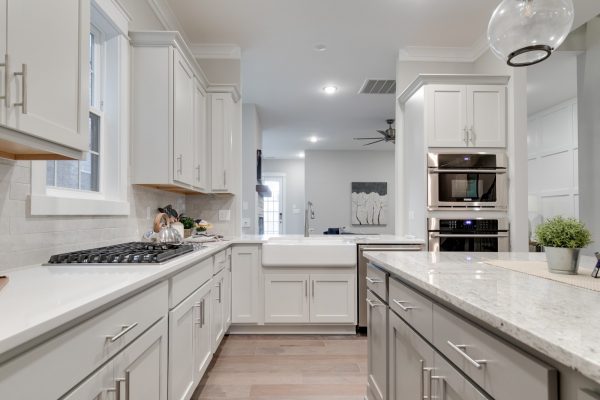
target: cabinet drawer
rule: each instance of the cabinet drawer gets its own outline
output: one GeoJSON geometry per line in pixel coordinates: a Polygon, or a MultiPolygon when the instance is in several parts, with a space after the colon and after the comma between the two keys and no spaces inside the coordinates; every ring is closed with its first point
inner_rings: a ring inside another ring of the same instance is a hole
{"type": "Polygon", "coordinates": [[[212,256],[177,274],[170,279],[170,295],[169,308],[173,308],[206,282],[212,278],[213,262],[212,256]]]}
{"type": "Polygon", "coordinates": [[[394,311],[425,338],[432,342],[433,328],[433,304],[430,300],[426,298],[396,279],[390,277],[389,282],[389,306],[394,311]]]}
{"type": "Polygon", "coordinates": [[[378,296],[386,303],[388,302],[388,294],[387,290],[388,280],[388,274],[384,271],[372,264],[368,264],[367,269],[367,274],[366,278],[367,282],[367,288],[369,289],[378,296]]]}
{"type": "Polygon", "coordinates": [[[163,282],[115,306],[63,333],[47,341],[18,357],[0,366],[0,392],[3,398],[15,400],[26,400],[40,398],[56,399],[80,382],[93,371],[115,355],[156,322],[168,313],[168,282],[163,282]],[[59,368],[61,373],[51,373],[59,368]]]}
{"type": "Polygon", "coordinates": [[[434,344],[445,356],[496,400],[526,399],[531,400],[554,400],[558,398],[557,385],[557,371],[544,363],[529,356],[518,349],[445,309],[435,305],[433,318],[434,332],[434,344]]]}
{"type": "Polygon", "coordinates": [[[216,254],[214,257],[213,275],[215,275],[227,266],[228,259],[229,259],[227,255],[227,249],[216,254]]]}

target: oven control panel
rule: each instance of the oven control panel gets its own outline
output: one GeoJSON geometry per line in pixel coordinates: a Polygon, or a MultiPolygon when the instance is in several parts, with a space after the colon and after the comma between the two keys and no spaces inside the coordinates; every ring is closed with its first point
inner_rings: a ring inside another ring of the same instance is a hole
{"type": "Polygon", "coordinates": [[[439,224],[439,232],[449,232],[458,234],[461,233],[471,233],[498,232],[499,228],[498,219],[440,219],[439,224]]]}

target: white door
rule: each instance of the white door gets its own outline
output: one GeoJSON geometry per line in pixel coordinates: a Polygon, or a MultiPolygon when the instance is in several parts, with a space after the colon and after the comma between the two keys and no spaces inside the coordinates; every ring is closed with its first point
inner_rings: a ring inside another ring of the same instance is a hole
{"type": "Polygon", "coordinates": [[[116,387],[120,384],[114,380],[114,366],[112,361],[109,362],[91,376],[81,383],[79,384],[77,388],[65,397],[61,398],[64,400],[103,400],[116,398],[116,391],[121,389],[121,387],[116,387]]]}
{"type": "Polygon", "coordinates": [[[466,113],[466,85],[427,85],[425,91],[425,131],[428,139],[427,143],[429,147],[465,147],[468,145],[466,113]]]}
{"type": "Polygon", "coordinates": [[[199,312],[195,327],[194,351],[195,363],[195,375],[196,383],[198,383],[208,367],[213,355],[212,346],[211,314],[212,306],[212,301],[211,282],[208,282],[198,290],[198,300],[195,304],[199,312]]]}
{"type": "Polygon", "coordinates": [[[387,306],[382,302],[369,290],[367,290],[367,318],[368,340],[368,387],[367,394],[368,400],[383,400],[387,399],[387,370],[387,357],[388,311],[387,306]]]}
{"type": "Polygon", "coordinates": [[[173,179],[179,182],[191,185],[194,185],[194,160],[195,156],[193,135],[194,127],[194,91],[192,70],[179,52],[175,49],[174,54],[174,75],[173,96],[174,100],[173,121],[173,172],[174,170],[173,179]]]}
{"type": "Polygon", "coordinates": [[[224,270],[222,270],[217,275],[213,277],[212,298],[212,312],[211,316],[212,338],[212,347],[213,353],[216,351],[225,333],[224,326],[224,300],[223,298],[224,294],[223,290],[224,276],[224,270]]]}
{"type": "Polygon", "coordinates": [[[356,323],[356,295],[355,274],[311,274],[310,279],[310,322],[315,323],[356,323]]]}
{"type": "Polygon", "coordinates": [[[90,18],[90,2],[86,0],[62,0],[50,1],[28,0],[12,0],[8,2],[6,32],[6,52],[9,57],[9,73],[10,107],[8,111],[8,125],[23,132],[71,147],[87,151],[89,146],[88,119],[88,86],[89,78],[88,53],[90,18]]]}
{"type": "Polygon", "coordinates": [[[433,348],[422,339],[399,317],[392,311],[388,311],[389,327],[388,341],[389,345],[388,355],[389,359],[388,368],[388,400],[417,399],[432,399],[428,392],[425,377],[433,366],[433,348]]]}
{"type": "Polygon", "coordinates": [[[309,322],[309,275],[305,274],[265,274],[265,322],[276,323],[294,323],[309,322]]]}
{"type": "Polygon", "coordinates": [[[260,289],[261,273],[262,269],[260,263],[259,246],[255,245],[234,245],[232,251],[232,258],[231,262],[232,268],[231,286],[232,296],[232,323],[258,323],[262,318],[262,313],[260,309],[263,294],[260,289]]]}
{"type": "Polygon", "coordinates": [[[211,119],[210,124],[211,134],[211,186],[213,191],[225,192],[228,190],[231,178],[229,169],[232,147],[232,129],[233,121],[231,121],[232,115],[232,99],[230,94],[217,93],[211,95],[211,119]]]}
{"type": "Polygon", "coordinates": [[[209,153],[207,135],[206,106],[206,95],[199,83],[195,79],[194,92],[194,146],[195,150],[194,159],[194,186],[201,190],[205,191],[209,189],[207,184],[208,170],[208,155],[209,153]]]}
{"type": "Polygon", "coordinates": [[[198,322],[201,318],[201,303],[199,292],[200,288],[176,307],[169,312],[169,399],[176,400],[186,400],[190,398],[194,390],[196,374],[195,357],[194,351],[196,347],[196,327],[198,322]]]}
{"type": "Polygon", "coordinates": [[[467,125],[469,132],[469,145],[473,147],[506,147],[506,91],[505,86],[499,85],[469,85],[467,88],[467,125]]]}
{"type": "Polygon", "coordinates": [[[163,318],[150,329],[121,352],[115,359],[115,378],[121,386],[122,399],[133,400],[167,400],[167,348],[168,336],[167,319],[163,318]]]}
{"type": "Polygon", "coordinates": [[[285,233],[284,224],[284,212],[285,208],[284,201],[284,177],[280,175],[271,175],[266,172],[263,176],[263,184],[269,187],[272,193],[271,197],[263,197],[264,203],[264,235],[277,235],[285,233]]]}

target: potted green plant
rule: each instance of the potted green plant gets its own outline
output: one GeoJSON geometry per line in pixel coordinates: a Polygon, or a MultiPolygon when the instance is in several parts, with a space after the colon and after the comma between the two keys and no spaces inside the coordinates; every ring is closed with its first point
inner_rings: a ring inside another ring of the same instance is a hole
{"type": "Polygon", "coordinates": [[[181,215],[179,218],[179,223],[180,221],[183,225],[184,229],[184,237],[188,237],[192,235],[193,233],[193,229],[195,225],[195,222],[193,218],[181,215]]]}
{"type": "Polygon", "coordinates": [[[549,219],[537,227],[536,232],[537,240],[545,249],[548,266],[550,272],[564,274],[577,274],[580,249],[585,247],[591,243],[591,234],[584,224],[575,219],[558,216],[549,219]]]}

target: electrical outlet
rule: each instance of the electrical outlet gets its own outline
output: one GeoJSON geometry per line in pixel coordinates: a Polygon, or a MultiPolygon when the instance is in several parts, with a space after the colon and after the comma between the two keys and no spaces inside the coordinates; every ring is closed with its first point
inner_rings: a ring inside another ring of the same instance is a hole
{"type": "Polygon", "coordinates": [[[231,215],[231,211],[229,210],[219,210],[219,221],[221,222],[225,222],[230,221],[231,215]]]}
{"type": "Polygon", "coordinates": [[[245,228],[249,228],[251,227],[250,218],[243,218],[242,221],[242,227],[245,228]]]}

